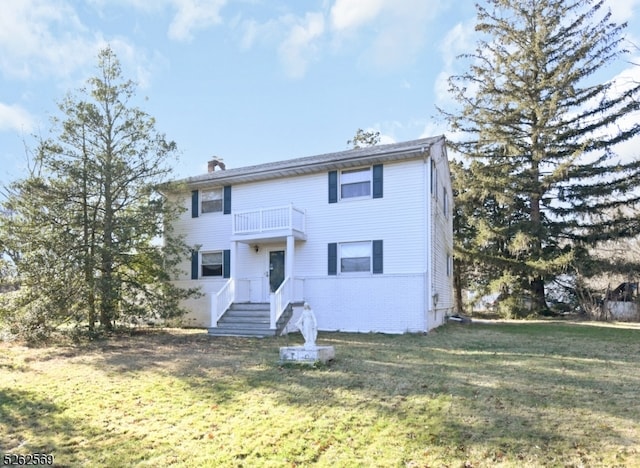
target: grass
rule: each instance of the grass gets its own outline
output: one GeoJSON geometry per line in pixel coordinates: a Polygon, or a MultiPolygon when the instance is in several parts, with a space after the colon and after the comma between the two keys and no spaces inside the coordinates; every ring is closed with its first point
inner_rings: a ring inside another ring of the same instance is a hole
{"type": "Polygon", "coordinates": [[[320,333],[318,343],[336,347],[336,360],[329,365],[313,367],[277,364],[279,346],[302,343],[298,335],[273,339],[214,338],[195,330],[151,330],[85,344],[31,348],[9,343],[0,344],[0,450],[11,453],[52,453],[57,466],[437,466],[459,467],[522,466],[640,466],[640,370],[640,329],[583,324],[526,322],[483,325],[447,325],[426,335],[401,335],[320,333]]]}

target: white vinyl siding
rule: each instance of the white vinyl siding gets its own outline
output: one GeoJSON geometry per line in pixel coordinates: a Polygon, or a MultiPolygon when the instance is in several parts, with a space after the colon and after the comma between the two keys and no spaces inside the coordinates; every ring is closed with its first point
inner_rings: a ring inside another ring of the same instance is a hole
{"type": "Polygon", "coordinates": [[[448,163],[442,154],[432,154],[435,171],[435,182],[438,188],[432,198],[432,220],[431,224],[432,240],[432,258],[431,275],[433,283],[433,293],[437,300],[434,308],[436,316],[430,326],[436,326],[443,322],[445,314],[453,311],[453,276],[452,263],[453,239],[452,235],[453,229],[453,221],[450,215],[453,196],[450,182],[448,178],[450,177],[448,163]]]}

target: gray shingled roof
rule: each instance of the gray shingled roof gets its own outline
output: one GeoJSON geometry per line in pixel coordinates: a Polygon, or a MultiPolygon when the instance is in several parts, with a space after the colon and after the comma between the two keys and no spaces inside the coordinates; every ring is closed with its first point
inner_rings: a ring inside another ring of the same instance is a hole
{"type": "Polygon", "coordinates": [[[434,145],[444,146],[444,136],[436,136],[416,140],[368,147],[268,163],[237,168],[216,171],[175,181],[180,184],[185,184],[190,187],[225,185],[235,183],[271,179],[286,176],[311,173],[354,166],[420,157],[434,145]]]}

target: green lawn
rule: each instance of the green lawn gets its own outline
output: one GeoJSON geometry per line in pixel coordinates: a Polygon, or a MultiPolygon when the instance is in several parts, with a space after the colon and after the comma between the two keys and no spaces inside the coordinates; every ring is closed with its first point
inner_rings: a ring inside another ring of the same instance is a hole
{"type": "Polygon", "coordinates": [[[613,327],[600,324],[526,323],[447,325],[426,335],[393,336],[373,334],[321,333],[317,342],[336,347],[336,359],[331,365],[314,368],[278,364],[278,347],[303,342],[298,334],[276,339],[213,338],[200,331],[159,330],[109,338],[88,344],[31,348],[9,343],[0,344],[0,450],[14,454],[53,453],[56,466],[392,466],[473,467],[492,466],[640,466],[640,328],[613,327]]]}

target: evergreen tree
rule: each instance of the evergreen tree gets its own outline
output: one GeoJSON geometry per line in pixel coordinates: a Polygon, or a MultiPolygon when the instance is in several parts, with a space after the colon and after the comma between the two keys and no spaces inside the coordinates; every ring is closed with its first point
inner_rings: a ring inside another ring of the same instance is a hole
{"type": "Polygon", "coordinates": [[[119,62],[111,49],[101,50],[98,59],[98,75],[88,80],[88,89],[81,89],[79,97],[70,95],[59,104],[63,118],[55,119],[51,138],[40,140],[29,177],[7,186],[4,208],[9,214],[0,223],[4,252],[13,261],[21,288],[9,308],[9,313],[36,327],[53,326],[63,321],[86,322],[92,331],[96,323],[108,331],[118,319],[160,317],[166,318],[181,314],[178,302],[195,292],[176,288],[169,281],[181,259],[189,255],[187,246],[170,232],[170,222],[180,211],[155,189],[165,182],[172,172],[167,162],[176,154],[176,145],[155,130],[155,120],[141,110],[129,104],[134,96],[135,86],[131,81],[123,79],[119,62]]]}
{"type": "Polygon", "coordinates": [[[477,5],[477,31],[483,34],[475,53],[464,56],[470,63],[468,72],[450,78],[450,91],[461,107],[459,111],[443,112],[459,138],[454,148],[475,164],[467,182],[468,199],[481,202],[472,220],[477,236],[463,248],[486,268],[490,278],[503,286],[522,288],[528,293],[535,311],[546,311],[545,284],[571,269],[587,251],[584,247],[604,238],[632,236],[640,233],[637,220],[618,208],[639,202],[639,194],[630,190],[640,182],[640,160],[622,161],[615,153],[616,145],[632,138],[640,132],[640,125],[622,120],[638,108],[639,84],[633,83],[621,89],[610,82],[598,83],[599,73],[625,53],[622,47],[624,24],[614,24],[605,9],[604,0],[487,0],[487,7],[477,5]]]}

